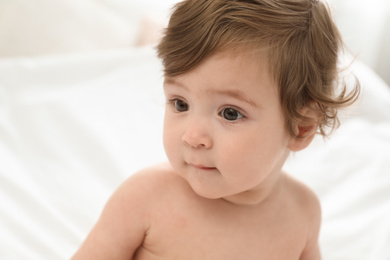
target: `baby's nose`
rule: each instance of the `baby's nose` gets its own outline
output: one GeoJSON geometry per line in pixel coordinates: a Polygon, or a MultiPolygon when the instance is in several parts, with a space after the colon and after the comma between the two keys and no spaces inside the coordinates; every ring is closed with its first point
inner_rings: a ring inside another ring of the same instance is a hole
{"type": "Polygon", "coordinates": [[[188,126],[185,132],[182,137],[182,141],[187,145],[193,148],[199,149],[200,148],[204,148],[208,149],[212,147],[213,146],[213,142],[212,138],[208,129],[209,125],[207,126],[208,122],[195,121],[189,125],[188,126]]]}

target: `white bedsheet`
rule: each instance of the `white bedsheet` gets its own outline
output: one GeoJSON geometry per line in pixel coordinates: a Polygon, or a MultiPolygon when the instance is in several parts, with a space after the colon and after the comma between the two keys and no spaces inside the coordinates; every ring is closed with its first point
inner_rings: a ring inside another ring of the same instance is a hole
{"type": "MultiPolygon", "coordinates": [[[[122,181],[137,170],[145,166],[165,159],[161,138],[164,101],[162,97],[162,77],[160,64],[151,48],[127,49],[66,56],[54,56],[0,60],[0,259],[68,259],[81,243],[99,216],[101,210],[109,196],[122,181]]],[[[345,260],[390,259],[390,88],[360,62],[352,67],[363,84],[362,100],[346,116],[340,129],[328,140],[316,139],[311,147],[292,156],[285,167],[290,173],[310,185],[320,197],[323,208],[323,220],[320,243],[325,260],[345,260]]]]}
{"type": "Polygon", "coordinates": [[[165,159],[161,142],[161,131],[163,108],[160,66],[152,49],[132,49],[121,51],[100,53],[69,57],[65,56],[31,59],[4,60],[0,62],[0,234],[0,259],[66,259],[77,247],[99,215],[101,208],[110,194],[123,179],[138,169],[153,162],[165,159]]]}

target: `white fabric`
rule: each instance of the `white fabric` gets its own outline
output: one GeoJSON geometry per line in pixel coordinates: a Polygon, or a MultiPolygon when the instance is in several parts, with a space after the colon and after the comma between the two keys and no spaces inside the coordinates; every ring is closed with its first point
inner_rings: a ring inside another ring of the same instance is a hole
{"type": "Polygon", "coordinates": [[[152,49],[140,49],[124,51],[103,53],[69,57],[65,56],[46,58],[6,60],[0,61],[0,253],[0,259],[66,259],[77,247],[99,215],[101,208],[110,194],[130,174],[151,163],[165,159],[162,146],[161,136],[163,108],[160,65],[152,49]]]}

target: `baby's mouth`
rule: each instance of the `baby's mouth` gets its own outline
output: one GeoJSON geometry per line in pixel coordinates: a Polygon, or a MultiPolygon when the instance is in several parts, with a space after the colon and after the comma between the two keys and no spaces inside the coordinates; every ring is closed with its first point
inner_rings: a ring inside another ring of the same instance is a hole
{"type": "Polygon", "coordinates": [[[198,164],[193,164],[189,163],[188,165],[189,165],[195,168],[202,170],[209,171],[214,170],[217,168],[215,167],[211,167],[198,164]]]}

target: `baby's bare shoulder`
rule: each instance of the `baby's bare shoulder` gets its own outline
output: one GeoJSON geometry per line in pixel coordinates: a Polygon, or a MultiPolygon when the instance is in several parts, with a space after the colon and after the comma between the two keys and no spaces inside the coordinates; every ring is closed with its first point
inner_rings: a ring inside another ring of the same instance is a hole
{"type": "Polygon", "coordinates": [[[286,177],[290,193],[291,202],[294,209],[294,214],[305,224],[306,236],[306,244],[300,259],[320,259],[320,253],[318,245],[318,239],[320,230],[321,222],[321,209],[320,202],[318,198],[314,192],[307,186],[299,181],[290,176],[286,177]]]}
{"type": "Polygon", "coordinates": [[[121,188],[125,190],[132,189],[140,190],[141,192],[145,192],[150,190],[154,190],[160,186],[164,184],[164,182],[169,182],[169,179],[172,179],[171,174],[172,171],[167,164],[163,163],[151,166],[138,171],[129,176],[127,180],[123,183],[121,188]]]}
{"type": "Polygon", "coordinates": [[[286,181],[290,197],[295,206],[306,214],[309,213],[319,215],[316,217],[319,217],[321,213],[321,209],[319,200],[317,196],[308,186],[292,177],[293,176],[286,175],[286,181]]]}
{"type": "Polygon", "coordinates": [[[159,165],[142,170],[132,175],[125,181],[120,186],[113,194],[106,204],[98,221],[79,250],[72,259],[130,259],[139,246],[143,243],[145,237],[151,225],[150,219],[154,216],[158,203],[164,198],[165,194],[169,194],[168,183],[178,182],[167,166],[159,165]]]}
{"type": "Polygon", "coordinates": [[[126,180],[123,183],[116,191],[126,197],[132,198],[136,198],[143,202],[141,203],[158,201],[172,193],[179,190],[187,190],[187,184],[179,175],[175,174],[171,167],[168,163],[161,163],[148,167],[137,172],[133,174],[126,180]]]}

